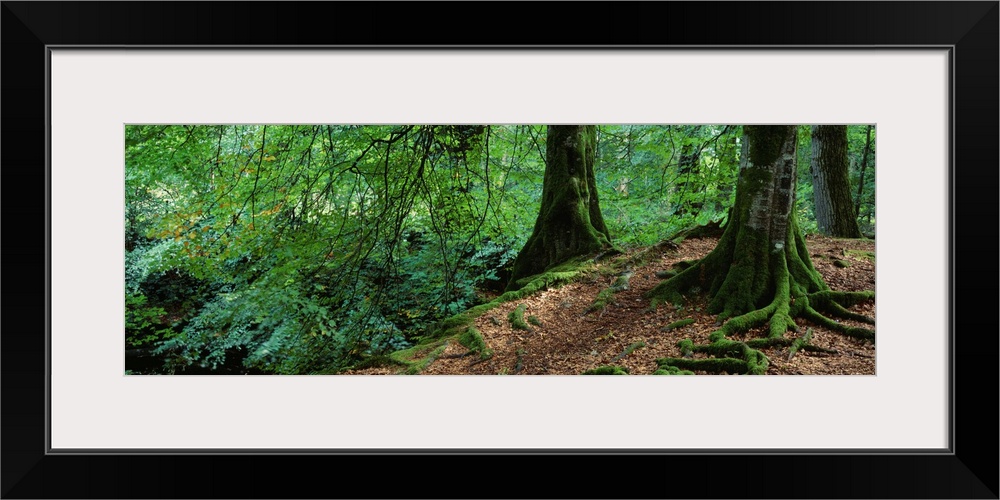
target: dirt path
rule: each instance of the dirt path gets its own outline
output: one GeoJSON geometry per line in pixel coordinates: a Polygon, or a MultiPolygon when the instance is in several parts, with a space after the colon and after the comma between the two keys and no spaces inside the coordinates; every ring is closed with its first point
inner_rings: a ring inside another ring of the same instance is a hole
{"type": "MultiPolygon", "coordinates": [[[[687,337],[698,343],[705,343],[716,328],[714,316],[704,313],[705,299],[690,299],[681,310],[665,303],[654,311],[649,310],[650,302],[641,295],[662,281],[653,274],[679,261],[701,258],[713,249],[718,241],[714,238],[685,239],[676,250],[669,250],[651,259],[647,265],[635,268],[627,289],[614,295],[614,301],[600,311],[588,312],[594,298],[614,282],[615,276],[594,274],[591,278],[496,307],[477,319],[475,324],[494,356],[484,361],[477,356],[463,356],[467,349],[452,340],[438,359],[424,370],[423,374],[540,374],[575,375],[602,365],[616,364],[627,368],[631,374],[650,374],[657,369],[656,358],[681,356],[676,342],[687,337]],[[528,331],[513,329],[506,317],[520,304],[526,304],[525,318],[534,316],[542,323],[528,331]],[[694,323],[664,332],[666,325],[689,317],[694,323]]],[[[798,319],[799,326],[814,328],[814,345],[836,350],[836,354],[801,352],[788,362],[787,351],[764,349],[771,361],[767,374],[795,374],[818,375],[836,374],[875,375],[875,345],[847,337],[798,319]]],[[[808,242],[814,265],[832,289],[846,291],[875,290],[874,241],[809,237],[808,242]]],[[[874,317],[874,302],[856,305],[850,310],[874,317]]],[[[763,336],[764,328],[759,328],[733,340],[763,336]]],[[[394,373],[391,368],[363,370],[355,373],[394,373]]],[[[844,320],[856,326],[866,325],[844,320]]]]}

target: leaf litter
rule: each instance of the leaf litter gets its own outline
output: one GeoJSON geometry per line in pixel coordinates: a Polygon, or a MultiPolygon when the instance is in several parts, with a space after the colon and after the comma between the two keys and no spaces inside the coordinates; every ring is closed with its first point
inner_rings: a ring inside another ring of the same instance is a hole
{"type": "MultiPolygon", "coordinates": [[[[593,273],[578,281],[500,305],[477,318],[474,325],[493,354],[486,361],[477,356],[464,356],[468,349],[452,339],[438,358],[421,372],[428,375],[576,375],[603,365],[620,365],[633,375],[652,374],[657,368],[656,358],[682,356],[677,341],[688,338],[697,343],[707,343],[709,335],[718,328],[715,316],[704,312],[708,302],[704,296],[688,296],[681,308],[666,303],[653,310],[643,294],[662,281],[654,273],[669,269],[677,262],[698,259],[708,254],[717,244],[717,237],[684,239],[675,249],[662,250],[642,265],[635,266],[627,288],[614,294],[613,299],[602,310],[588,311],[596,296],[614,283],[617,275],[613,271],[593,273]],[[535,316],[540,322],[526,331],[512,328],[507,315],[521,304],[525,305],[524,317],[535,316]],[[686,318],[694,321],[672,329],[664,328],[686,318]]],[[[875,375],[875,344],[841,335],[805,320],[798,319],[799,333],[789,332],[785,335],[794,338],[813,328],[813,345],[837,351],[833,353],[800,351],[789,361],[786,348],[762,349],[770,360],[767,375],[875,375]]],[[[811,235],[806,239],[813,264],[831,289],[841,291],[875,290],[875,241],[831,238],[811,235]]],[[[870,301],[854,305],[849,310],[875,318],[875,303],[870,301]]],[[[347,372],[353,374],[391,374],[399,371],[392,367],[374,367],[347,372]]],[[[766,325],[732,338],[744,340],[766,335],[766,325]]],[[[853,326],[872,327],[852,320],[839,320],[853,326]]]]}

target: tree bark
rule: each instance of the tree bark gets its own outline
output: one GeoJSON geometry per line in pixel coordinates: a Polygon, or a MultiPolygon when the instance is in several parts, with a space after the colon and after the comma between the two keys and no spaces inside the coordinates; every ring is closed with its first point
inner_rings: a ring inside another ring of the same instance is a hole
{"type": "Polygon", "coordinates": [[[541,207],[533,232],[515,260],[507,290],[515,290],[520,288],[519,280],[545,271],[574,257],[612,248],[610,235],[601,215],[594,171],[596,148],[596,125],[579,126],[550,125],[547,129],[546,162],[541,207]]]}
{"type": "Polygon", "coordinates": [[[813,184],[815,215],[820,232],[828,236],[851,238],[860,238],[861,234],[857,222],[857,215],[853,203],[850,186],[847,155],[847,127],[843,125],[812,126],[812,154],[811,169],[813,184]]]}

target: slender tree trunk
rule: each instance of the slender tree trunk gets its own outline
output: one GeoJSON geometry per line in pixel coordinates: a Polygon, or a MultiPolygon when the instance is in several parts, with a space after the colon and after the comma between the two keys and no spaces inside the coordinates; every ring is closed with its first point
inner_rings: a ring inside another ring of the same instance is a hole
{"type": "Polygon", "coordinates": [[[868,124],[866,131],[866,140],[862,156],[859,175],[859,180],[855,202],[855,213],[860,215],[860,209],[864,184],[864,180],[869,157],[871,150],[871,138],[872,126],[868,124]]]}
{"type": "MultiPolygon", "coordinates": [[[[732,133],[727,145],[723,149],[723,153],[719,163],[720,168],[719,172],[719,176],[726,175],[734,169],[739,169],[739,158],[746,155],[745,147],[746,141],[741,144],[739,140],[739,134],[732,133]]],[[[727,206],[733,189],[733,184],[729,183],[719,183],[717,188],[719,193],[717,197],[716,208],[720,210],[727,206]]]]}
{"type": "Polygon", "coordinates": [[[700,203],[694,201],[690,201],[690,194],[696,183],[692,178],[696,172],[700,157],[700,153],[698,147],[694,144],[688,142],[683,145],[678,163],[678,179],[676,183],[675,196],[675,207],[674,214],[679,216],[691,213],[695,213],[700,210],[700,203]]]}
{"type": "Polygon", "coordinates": [[[857,223],[857,213],[852,202],[847,157],[847,129],[845,125],[812,126],[812,154],[811,169],[813,184],[815,215],[820,232],[829,236],[851,238],[860,238],[861,234],[857,223]]]}
{"type": "Polygon", "coordinates": [[[573,126],[551,125],[547,129],[546,162],[540,211],[532,234],[515,260],[510,281],[506,290],[515,290],[521,287],[519,280],[542,272],[571,258],[612,248],[611,238],[600,211],[594,168],[596,153],[596,126],[573,126]]]}

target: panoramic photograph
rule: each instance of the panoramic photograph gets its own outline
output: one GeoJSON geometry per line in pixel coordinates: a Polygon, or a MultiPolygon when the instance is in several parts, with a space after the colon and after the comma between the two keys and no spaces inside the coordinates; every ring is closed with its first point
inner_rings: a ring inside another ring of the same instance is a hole
{"type": "Polygon", "coordinates": [[[131,375],[875,375],[875,200],[876,126],[868,124],[747,125],[656,125],[289,124],[129,125],[124,126],[124,374],[131,375]]]}

